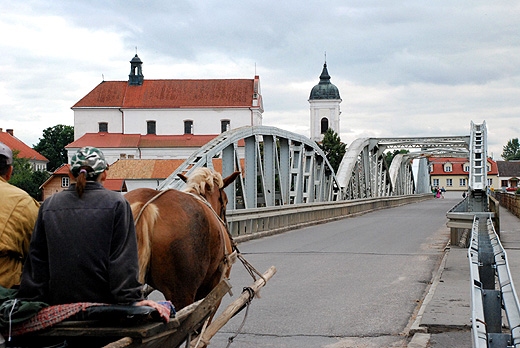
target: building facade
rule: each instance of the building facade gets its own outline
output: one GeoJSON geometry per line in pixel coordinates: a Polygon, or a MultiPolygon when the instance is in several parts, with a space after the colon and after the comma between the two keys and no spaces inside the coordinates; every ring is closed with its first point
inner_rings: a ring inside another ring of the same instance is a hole
{"type": "MultiPolygon", "coordinates": [[[[440,188],[444,187],[447,191],[464,191],[468,190],[469,182],[469,177],[470,163],[468,158],[458,157],[429,157],[429,168],[431,181],[430,183],[432,188],[440,188]]],[[[498,171],[497,163],[490,158],[487,158],[487,185],[489,188],[494,190],[499,188],[498,171]]]]}
{"type": "Polygon", "coordinates": [[[172,79],[148,80],[144,78],[141,59],[137,55],[130,61],[131,69],[128,81],[103,81],[71,107],[74,112],[74,143],[68,145],[69,158],[79,145],[89,141],[89,145],[98,147],[105,151],[120,153],[126,156],[117,158],[174,158],[187,157],[186,152],[190,145],[182,148],[166,137],[183,136],[185,140],[190,138],[193,143],[208,142],[208,135],[212,138],[224,131],[245,126],[262,125],[263,104],[259,76],[249,79],[172,79]],[[115,134],[121,135],[120,142],[115,148],[113,143],[107,147],[106,138],[100,134],[110,135],[115,134]],[[125,147],[125,141],[131,145],[125,147]]]}
{"type": "Polygon", "coordinates": [[[499,182],[499,186],[502,191],[514,192],[518,189],[519,185],[520,177],[520,161],[514,160],[512,161],[497,161],[498,168],[499,182]]]}

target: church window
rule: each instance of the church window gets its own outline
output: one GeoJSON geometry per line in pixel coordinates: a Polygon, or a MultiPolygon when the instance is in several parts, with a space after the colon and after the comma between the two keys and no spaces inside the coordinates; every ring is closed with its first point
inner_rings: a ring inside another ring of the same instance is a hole
{"type": "Polygon", "coordinates": [[[320,134],[325,134],[326,132],[329,128],[329,120],[325,117],[321,119],[321,130],[320,134]]]}
{"type": "Polygon", "coordinates": [[[193,134],[193,121],[191,120],[185,120],[184,123],[184,134],[193,134]]]}
{"type": "Polygon", "coordinates": [[[156,121],[147,121],[147,134],[156,134],[156,121]]]}
{"type": "Polygon", "coordinates": [[[221,133],[223,133],[229,130],[230,128],[230,120],[221,120],[221,133]]]}
{"type": "Polygon", "coordinates": [[[99,132],[108,132],[108,123],[106,122],[99,122],[98,126],[99,132]]]}

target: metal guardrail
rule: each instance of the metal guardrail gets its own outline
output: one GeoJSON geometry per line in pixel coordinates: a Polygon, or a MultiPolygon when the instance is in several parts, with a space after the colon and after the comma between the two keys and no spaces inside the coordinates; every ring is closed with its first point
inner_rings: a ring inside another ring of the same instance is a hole
{"type": "Polygon", "coordinates": [[[434,197],[429,193],[425,194],[370,198],[345,201],[309,203],[285,206],[268,207],[252,209],[246,209],[228,210],[226,214],[229,229],[233,237],[238,237],[246,239],[258,234],[267,235],[278,233],[286,230],[293,229],[343,218],[376,210],[398,206],[423,201],[434,197]]]}
{"type": "Polygon", "coordinates": [[[520,347],[520,306],[511,275],[507,260],[507,256],[494,227],[490,213],[475,214],[473,223],[471,241],[468,251],[468,255],[470,262],[471,288],[472,338],[473,348],[497,348],[520,347]],[[507,328],[502,323],[502,310],[504,310],[507,321],[507,328]]]}

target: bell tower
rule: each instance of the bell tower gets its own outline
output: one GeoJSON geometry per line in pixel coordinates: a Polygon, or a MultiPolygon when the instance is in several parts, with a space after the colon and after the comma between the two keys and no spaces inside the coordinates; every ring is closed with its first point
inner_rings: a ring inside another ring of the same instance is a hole
{"type": "Polygon", "coordinates": [[[131,70],[129,76],[129,82],[128,80],[129,85],[142,85],[143,83],[144,77],[142,71],[142,62],[136,53],[135,55],[130,62],[131,64],[131,70]]]}
{"type": "Polygon", "coordinates": [[[330,76],[328,72],[326,60],[321,74],[319,83],[312,88],[309,99],[310,107],[310,136],[312,140],[318,142],[322,141],[324,133],[330,128],[339,134],[340,126],[340,104],[342,100],[340,96],[338,88],[330,82],[330,76]]]}

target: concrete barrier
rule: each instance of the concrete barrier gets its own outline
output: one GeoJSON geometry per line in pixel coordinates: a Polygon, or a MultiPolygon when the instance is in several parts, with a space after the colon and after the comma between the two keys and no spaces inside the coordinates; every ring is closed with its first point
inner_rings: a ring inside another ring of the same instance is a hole
{"type": "Polygon", "coordinates": [[[230,232],[236,241],[242,241],[263,236],[276,234],[293,229],[300,228],[305,226],[328,222],[381,209],[389,208],[422,201],[435,198],[430,193],[402,196],[373,198],[344,201],[311,203],[281,206],[250,209],[244,209],[228,211],[226,215],[230,232]]]}

